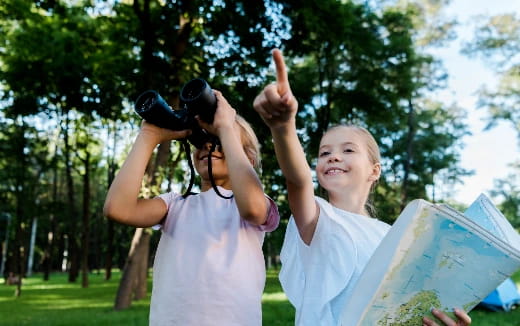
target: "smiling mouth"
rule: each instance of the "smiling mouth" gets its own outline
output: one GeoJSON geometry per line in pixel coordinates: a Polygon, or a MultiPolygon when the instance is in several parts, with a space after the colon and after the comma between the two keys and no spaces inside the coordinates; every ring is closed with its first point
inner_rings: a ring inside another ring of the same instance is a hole
{"type": "Polygon", "coordinates": [[[327,175],[336,175],[346,173],[346,171],[342,169],[336,168],[331,168],[327,170],[326,170],[324,174],[327,175]]]}

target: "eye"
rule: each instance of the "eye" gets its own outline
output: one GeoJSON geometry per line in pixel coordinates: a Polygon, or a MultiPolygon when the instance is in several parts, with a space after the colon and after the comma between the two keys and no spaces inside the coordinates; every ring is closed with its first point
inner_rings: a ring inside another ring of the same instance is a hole
{"type": "Polygon", "coordinates": [[[331,153],[327,151],[324,151],[319,153],[319,157],[323,157],[328,155],[331,153]]]}
{"type": "Polygon", "coordinates": [[[355,151],[351,148],[345,148],[344,151],[346,153],[352,153],[355,151]]]}

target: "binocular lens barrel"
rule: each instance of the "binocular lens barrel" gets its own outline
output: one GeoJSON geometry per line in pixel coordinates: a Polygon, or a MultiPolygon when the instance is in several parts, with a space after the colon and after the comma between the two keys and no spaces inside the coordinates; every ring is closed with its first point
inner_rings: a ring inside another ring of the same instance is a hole
{"type": "Polygon", "coordinates": [[[145,112],[149,111],[156,103],[159,96],[159,95],[156,91],[150,90],[141,94],[136,101],[135,108],[138,113],[145,112]]]}
{"type": "Polygon", "coordinates": [[[195,78],[184,85],[180,93],[180,98],[181,106],[187,109],[192,116],[199,115],[202,120],[208,123],[212,123],[217,104],[215,95],[207,82],[203,79],[199,78],[195,78]]]}
{"type": "Polygon", "coordinates": [[[195,100],[195,99],[203,94],[204,90],[207,86],[207,84],[204,80],[197,78],[196,78],[187,83],[182,89],[181,94],[181,100],[184,101],[190,101],[195,100]]]}
{"type": "Polygon", "coordinates": [[[215,136],[208,134],[207,131],[201,128],[195,118],[198,115],[200,119],[208,123],[212,123],[217,106],[216,97],[208,83],[204,79],[196,78],[190,81],[183,86],[180,92],[180,110],[173,110],[156,90],[148,90],[139,95],[134,106],[135,111],[145,120],[159,127],[175,130],[192,129],[192,134],[187,138],[191,143],[199,149],[207,142],[212,140],[215,136]]]}

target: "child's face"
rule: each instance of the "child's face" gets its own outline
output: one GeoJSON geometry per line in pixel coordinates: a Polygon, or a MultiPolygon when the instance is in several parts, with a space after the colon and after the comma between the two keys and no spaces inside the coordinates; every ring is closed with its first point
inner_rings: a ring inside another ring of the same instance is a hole
{"type": "MultiPolygon", "coordinates": [[[[216,150],[211,153],[212,173],[214,179],[217,185],[222,185],[222,181],[226,182],[229,178],[228,177],[228,171],[227,167],[224,153],[221,147],[217,146],[216,150]]],[[[209,181],[208,165],[209,155],[211,145],[212,144],[208,143],[200,149],[196,149],[193,153],[193,158],[194,166],[196,170],[201,177],[203,181],[209,181]]]]}
{"type": "Polygon", "coordinates": [[[348,191],[352,193],[367,194],[372,184],[379,176],[379,169],[375,169],[375,164],[370,161],[366,141],[362,135],[358,133],[355,129],[347,127],[339,127],[331,130],[324,135],[320,143],[316,172],[320,185],[329,192],[334,191],[348,191]]]}

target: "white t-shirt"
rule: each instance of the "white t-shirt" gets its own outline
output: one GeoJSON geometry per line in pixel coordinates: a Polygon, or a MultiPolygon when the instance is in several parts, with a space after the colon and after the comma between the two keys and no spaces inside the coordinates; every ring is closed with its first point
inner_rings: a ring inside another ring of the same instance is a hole
{"type": "MultiPolygon", "coordinates": [[[[240,217],[234,198],[226,199],[220,197],[211,189],[205,192],[185,198],[175,193],[169,193],[159,196],[166,202],[168,209],[167,217],[162,226],[162,233],[156,254],[153,270],[153,286],[150,311],[150,325],[174,325],[191,326],[215,325],[236,326],[253,325],[257,326],[262,325],[261,298],[265,283],[265,266],[262,249],[264,233],[272,231],[277,227],[279,220],[277,207],[272,200],[266,224],[261,226],[252,225],[240,217]]],[[[233,193],[229,190],[219,187],[219,192],[226,197],[233,193]]]]}
{"type": "Polygon", "coordinates": [[[352,213],[336,208],[323,199],[316,196],[316,201],[320,207],[320,213],[314,235],[309,247],[302,241],[293,217],[290,218],[281,252],[281,259],[282,265],[279,277],[282,286],[289,300],[296,309],[295,324],[299,326],[306,325],[312,326],[323,325],[330,326],[337,325],[344,305],[368,260],[391,226],[376,219],[352,213]]]}

